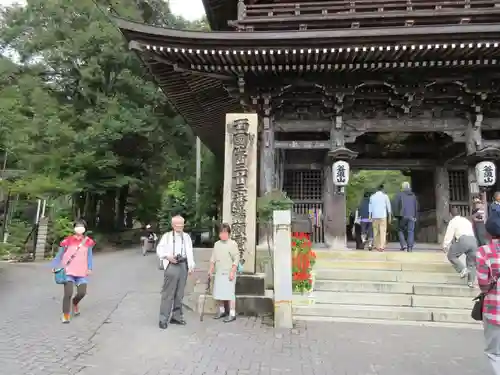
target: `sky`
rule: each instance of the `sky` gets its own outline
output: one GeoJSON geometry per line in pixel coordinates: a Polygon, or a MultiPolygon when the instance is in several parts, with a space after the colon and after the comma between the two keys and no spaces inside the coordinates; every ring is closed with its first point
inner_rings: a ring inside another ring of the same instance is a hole
{"type": "MultiPolygon", "coordinates": [[[[181,16],[189,20],[196,20],[200,18],[205,14],[203,5],[201,0],[171,0],[169,1],[172,12],[176,15],[181,16]]],[[[0,5],[9,5],[16,2],[21,3],[25,2],[22,0],[0,0],[0,5]]]]}

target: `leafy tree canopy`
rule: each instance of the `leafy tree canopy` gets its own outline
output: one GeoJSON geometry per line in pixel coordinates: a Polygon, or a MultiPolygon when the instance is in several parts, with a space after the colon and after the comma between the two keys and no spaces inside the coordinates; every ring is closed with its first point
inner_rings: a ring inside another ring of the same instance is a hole
{"type": "Polygon", "coordinates": [[[350,178],[349,184],[346,190],[346,203],[348,212],[354,212],[358,207],[365,192],[370,192],[374,193],[382,183],[386,192],[392,200],[395,194],[400,191],[401,185],[404,181],[409,181],[409,177],[405,177],[400,171],[371,171],[361,170],[363,171],[352,172],[350,178]]]}
{"type": "MultiPolygon", "coordinates": [[[[1,9],[0,48],[3,52],[0,63],[0,150],[8,155],[8,168],[24,170],[23,176],[9,183],[9,191],[33,197],[53,198],[66,195],[73,195],[74,216],[82,216],[105,231],[118,229],[130,222],[132,217],[144,220],[154,219],[162,201],[163,192],[170,181],[183,180],[187,191],[194,191],[194,179],[184,178],[195,174],[194,136],[184,120],[178,116],[135,55],[127,50],[124,38],[109,18],[110,14],[159,26],[192,29],[207,29],[206,20],[191,23],[170,13],[167,2],[159,0],[138,1],[132,0],[29,0],[25,6],[14,6],[1,9]],[[7,55],[16,57],[16,64],[7,55]]],[[[203,178],[204,195],[199,204],[206,210],[218,199],[217,185],[220,174],[210,153],[204,149],[205,171],[203,178]]]]}

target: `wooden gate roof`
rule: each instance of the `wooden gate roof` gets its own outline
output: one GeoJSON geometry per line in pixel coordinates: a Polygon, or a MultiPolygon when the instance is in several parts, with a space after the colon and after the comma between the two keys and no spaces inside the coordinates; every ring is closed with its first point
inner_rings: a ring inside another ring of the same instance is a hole
{"type": "Polygon", "coordinates": [[[210,25],[212,30],[230,30],[233,28],[228,25],[228,20],[232,19],[236,19],[237,15],[237,0],[202,0],[206,13],[207,19],[210,25]]]}
{"type": "Polygon", "coordinates": [[[173,30],[150,26],[117,18],[116,23],[129,43],[130,48],[136,51],[147,66],[170,101],[207,146],[218,154],[223,154],[225,113],[242,112],[243,108],[239,99],[231,94],[231,90],[244,89],[237,83],[250,75],[255,78],[270,72],[279,80],[280,74],[298,75],[304,72],[324,73],[353,72],[357,75],[368,72],[414,69],[420,70],[477,67],[499,68],[500,62],[500,23],[477,25],[473,24],[459,25],[405,27],[392,27],[377,29],[352,29],[269,32],[204,32],[173,30]]]}

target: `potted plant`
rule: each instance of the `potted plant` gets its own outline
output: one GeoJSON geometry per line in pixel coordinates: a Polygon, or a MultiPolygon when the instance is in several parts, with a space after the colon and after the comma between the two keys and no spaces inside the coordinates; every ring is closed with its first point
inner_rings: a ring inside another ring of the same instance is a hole
{"type": "Polygon", "coordinates": [[[293,201],[287,196],[285,192],[278,190],[274,190],[257,199],[257,220],[259,224],[259,237],[262,238],[265,234],[268,251],[268,259],[260,259],[261,268],[266,274],[267,281],[266,282],[268,287],[272,287],[274,274],[273,255],[271,250],[272,248],[273,224],[273,212],[279,210],[291,210],[293,206],[293,201]]]}
{"type": "Polygon", "coordinates": [[[299,233],[295,233],[292,237],[292,282],[293,292],[302,296],[306,295],[309,297],[314,288],[315,280],[315,274],[313,270],[316,260],[316,254],[312,249],[312,244],[307,234],[299,233]]]}
{"type": "Polygon", "coordinates": [[[258,221],[261,226],[261,229],[265,231],[269,251],[271,250],[272,230],[273,216],[273,212],[277,210],[291,210],[294,202],[287,196],[285,192],[278,190],[274,190],[267,193],[263,196],[258,198],[257,203],[257,209],[258,221]]]}

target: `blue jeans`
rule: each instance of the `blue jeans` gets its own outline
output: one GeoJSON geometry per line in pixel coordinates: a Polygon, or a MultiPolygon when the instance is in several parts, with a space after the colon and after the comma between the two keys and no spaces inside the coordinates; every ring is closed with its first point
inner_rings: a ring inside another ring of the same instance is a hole
{"type": "Polygon", "coordinates": [[[404,217],[398,219],[398,232],[401,249],[412,249],[414,245],[415,220],[414,218],[408,218],[404,217]]]}

